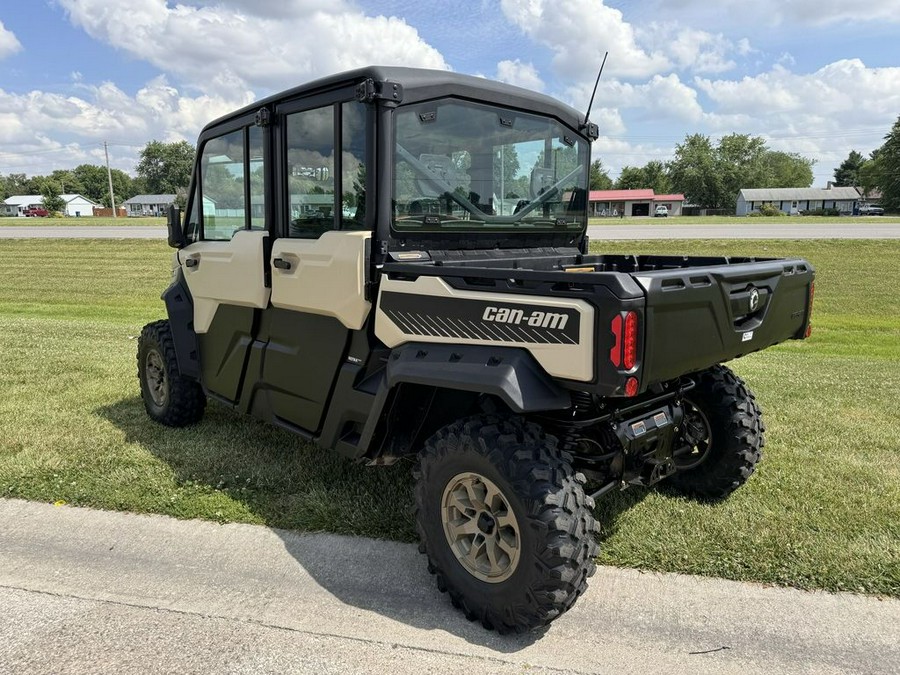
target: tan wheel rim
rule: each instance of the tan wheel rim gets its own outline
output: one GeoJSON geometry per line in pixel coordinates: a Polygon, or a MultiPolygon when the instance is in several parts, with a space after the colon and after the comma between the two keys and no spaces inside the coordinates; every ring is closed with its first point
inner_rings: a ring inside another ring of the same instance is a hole
{"type": "Polygon", "coordinates": [[[165,368],[160,354],[156,350],[152,350],[147,353],[145,364],[145,373],[148,392],[155,405],[161,407],[165,405],[168,397],[168,380],[165,368]]]}
{"type": "Polygon", "coordinates": [[[448,483],[443,493],[441,515],[445,535],[450,548],[461,565],[477,579],[491,583],[497,583],[507,580],[515,571],[519,562],[521,542],[519,525],[507,498],[494,482],[476,473],[469,472],[456,475],[448,483]]]}

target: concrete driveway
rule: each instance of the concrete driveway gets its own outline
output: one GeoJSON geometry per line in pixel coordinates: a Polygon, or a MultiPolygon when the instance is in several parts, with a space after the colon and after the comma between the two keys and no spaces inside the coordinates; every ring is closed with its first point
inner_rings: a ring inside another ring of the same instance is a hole
{"type": "Polygon", "coordinates": [[[578,672],[605,673],[900,673],[900,601],[782,589],[710,579],[601,568],[575,608],[543,632],[505,638],[466,621],[436,589],[413,545],[321,534],[299,534],[256,526],[229,525],[63,507],[0,499],[0,671],[12,673],[82,672],[103,673],[237,672],[468,673],[578,672]]]}

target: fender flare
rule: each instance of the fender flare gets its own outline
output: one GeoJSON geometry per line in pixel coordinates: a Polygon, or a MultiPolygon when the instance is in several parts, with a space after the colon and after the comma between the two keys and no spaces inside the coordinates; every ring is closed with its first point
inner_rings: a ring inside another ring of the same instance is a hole
{"type": "Polygon", "coordinates": [[[161,294],[161,299],[165,302],[170,328],[173,338],[177,362],[180,373],[185,376],[201,381],[201,373],[198,341],[193,326],[194,313],[192,297],[184,278],[182,269],[178,267],[175,271],[171,285],[161,294]]]}
{"type": "Polygon", "coordinates": [[[378,383],[365,425],[357,443],[350,445],[341,443],[334,438],[323,439],[327,448],[330,442],[336,442],[336,449],[352,459],[381,452],[378,447],[372,447],[377,429],[384,427],[386,411],[390,411],[392,396],[404,383],[424,385],[440,389],[455,390],[497,396],[516,414],[568,409],[572,404],[570,394],[553,380],[526,349],[511,347],[472,345],[449,345],[411,342],[393,349],[388,358],[386,368],[378,375],[378,383]]]}
{"type": "Polygon", "coordinates": [[[493,395],[501,399],[515,413],[524,413],[565,409],[571,407],[571,395],[548,375],[527,350],[520,348],[473,345],[451,345],[420,343],[412,342],[395,348],[388,359],[385,381],[386,388],[390,390],[400,383],[412,383],[493,395]]]}

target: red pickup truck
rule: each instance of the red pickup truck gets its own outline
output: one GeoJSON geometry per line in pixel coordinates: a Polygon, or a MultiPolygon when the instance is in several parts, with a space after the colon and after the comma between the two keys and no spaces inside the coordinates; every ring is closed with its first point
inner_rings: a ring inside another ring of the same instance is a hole
{"type": "Polygon", "coordinates": [[[49,215],[48,210],[42,207],[30,207],[24,210],[24,215],[27,217],[48,217],[49,215]]]}

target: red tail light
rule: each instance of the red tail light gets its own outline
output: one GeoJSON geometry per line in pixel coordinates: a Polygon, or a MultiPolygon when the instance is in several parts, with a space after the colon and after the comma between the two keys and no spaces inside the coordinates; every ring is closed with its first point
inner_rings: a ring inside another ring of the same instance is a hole
{"type": "Polygon", "coordinates": [[[812,328],[811,319],[813,308],[813,304],[815,288],[815,284],[813,280],[810,285],[809,294],[808,306],[807,319],[807,327],[804,338],[810,338],[812,328]]]}
{"type": "Polygon", "coordinates": [[[637,353],[637,325],[638,321],[636,312],[631,311],[626,314],[625,320],[624,341],[624,353],[623,364],[625,369],[630,370],[635,366],[637,353]]]}
{"type": "Polygon", "coordinates": [[[639,385],[637,378],[633,377],[629,377],[626,382],[625,389],[625,396],[632,397],[636,395],[638,391],[639,385]]]}
{"type": "Polygon", "coordinates": [[[610,327],[614,340],[610,353],[610,361],[615,367],[630,370],[634,368],[637,361],[638,329],[638,316],[636,312],[630,311],[624,315],[618,314],[612,318],[610,327]]]}

